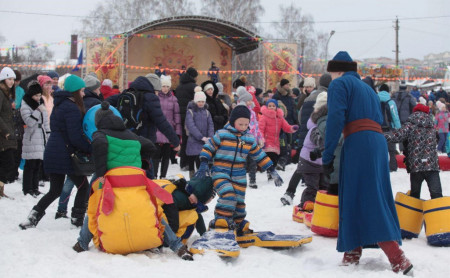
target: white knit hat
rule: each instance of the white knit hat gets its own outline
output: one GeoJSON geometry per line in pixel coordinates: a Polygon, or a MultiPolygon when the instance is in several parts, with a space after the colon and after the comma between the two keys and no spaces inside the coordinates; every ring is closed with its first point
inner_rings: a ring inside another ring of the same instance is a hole
{"type": "Polygon", "coordinates": [[[206,84],[203,91],[205,92],[209,89],[214,89],[214,87],[211,83],[207,83],[209,84],[206,84]]]}
{"type": "Polygon", "coordinates": [[[316,111],[320,109],[322,107],[327,105],[327,93],[328,92],[324,91],[317,96],[316,101],[314,105],[314,110],[316,111]]]}
{"type": "Polygon", "coordinates": [[[194,102],[196,103],[200,101],[206,101],[206,96],[201,90],[200,92],[196,92],[194,96],[194,102]]]}
{"type": "Polygon", "coordinates": [[[160,79],[161,81],[161,86],[166,86],[170,87],[172,86],[171,81],[171,77],[170,75],[166,76],[167,75],[161,75],[160,79]]]}
{"type": "Polygon", "coordinates": [[[102,83],[103,86],[107,86],[111,88],[113,87],[113,84],[111,80],[109,79],[104,79],[102,83]]]}
{"type": "Polygon", "coordinates": [[[426,100],[426,99],[421,96],[420,98],[419,96],[419,103],[424,104],[422,105],[427,105],[426,100]]]}
{"type": "Polygon", "coordinates": [[[5,80],[9,78],[14,78],[15,80],[16,76],[14,72],[11,68],[7,67],[5,67],[1,70],[0,75],[0,81],[5,80]]]}
{"type": "Polygon", "coordinates": [[[194,89],[195,94],[197,92],[202,92],[202,90],[201,86],[196,86],[194,89]]]}
{"type": "Polygon", "coordinates": [[[315,80],[313,77],[308,77],[306,78],[305,78],[303,86],[306,87],[314,87],[314,88],[316,87],[315,80]]]}

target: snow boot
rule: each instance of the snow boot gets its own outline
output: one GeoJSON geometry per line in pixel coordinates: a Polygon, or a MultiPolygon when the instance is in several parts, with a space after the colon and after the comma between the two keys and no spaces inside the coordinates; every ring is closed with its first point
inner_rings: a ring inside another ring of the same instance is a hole
{"type": "Polygon", "coordinates": [[[402,272],[405,275],[409,273],[412,270],[413,266],[410,262],[405,256],[403,251],[400,248],[397,242],[395,241],[388,241],[384,242],[379,242],[378,244],[379,246],[384,252],[387,256],[391,264],[392,270],[396,273],[402,272]]]}
{"type": "Polygon", "coordinates": [[[71,218],[71,224],[77,227],[82,227],[83,225],[85,213],[85,209],[81,208],[77,208],[73,207],[72,209],[71,218]]]}
{"type": "Polygon", "coordinates": [[[63,211],[57,211],[55,215],[55,219],[64,218],[68,218],[67,213],[66,211],[62,212],[63,211]]]}
{"type": "Polygon", "coordinates": [[[269,182],[274,180],[273,179],[273,178],[269,172],[267,172],[267,177],[269,182]]]}
{"type": "Polygon", "coordinates": [[[78,253],[80,253],[85,251],[87,250],[84,250],[81,246],[81,245],[77,240],[77,243],[71,248],[78,253]]]}
{"type": "Polygon", "coordinates": [[[258,187],[255,181],[250,181],[249,186],[251,188],[257,189],[258,187]]]}
{"type": "Polygon", "coordinates": [[[35,205],[31,211],[27,219],[23,222],[19,224],[19,227],[23,230],[25,230],[29,228],[33,228],[36,227],[39,222],[45,214],[45,212],[46,211],[40,212],[39,211],[35,205]]]}
{"type": "Polygon", "coordinates": [[[286,192],[280,199],[283,205],[291,205],[293,202],[294,194],[290,192],[286,192]]]}
{"type": "Polygon", "coordinates": [[[344,253],[344,256],[342,261],[342,265],[347,266],[354,264],[352,265],[358,265],[359,263],[360,258],[362,254],[362,247],[361,247],[354,248],[356,249],[344,253]]]}
{"type": "Polygon", "coordinates": [[[244,236],[242,235],[253,233],[253,230],[249,228],[250,224],[250,222],[246,220],[243,220],[243,221],[239,223],[236,233],[237,233],[237,236],[244,236]]]}
{"type": "Polygon", "coordinates": [[[188,249],[186,245],[184,245],[176,252],[178,256],[179,257],[184,260],[191,261],[193,261],[193,255],[188,249]]]}

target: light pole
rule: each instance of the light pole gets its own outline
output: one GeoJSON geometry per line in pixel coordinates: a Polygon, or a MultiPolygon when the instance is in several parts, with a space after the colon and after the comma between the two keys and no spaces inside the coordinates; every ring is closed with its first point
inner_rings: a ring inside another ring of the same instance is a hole
{"type": "Polygon", "coordinates": [[[331,38],[335,33],[335,31],[333,30],[331,30],[329,37],[326,43],[326,47],[325,60],[325,65],[327,64],[328,60],[328,48],[329,42],[331,38]]]}

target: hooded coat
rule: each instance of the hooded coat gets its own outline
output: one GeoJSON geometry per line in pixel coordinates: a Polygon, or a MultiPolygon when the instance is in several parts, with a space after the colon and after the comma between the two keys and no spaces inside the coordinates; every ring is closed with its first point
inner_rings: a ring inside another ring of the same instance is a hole
{"type": "Polygon", "coordinates": [[[291,89],[287,90],[281,87],[279,83],[278,83],[276,89],[277,87],[277,93],[271,98],[278,100],[280,100],[285,106],[287,110],[287,112],[286,119],[289,124],[293,125],[298,123],[297,120],[297,114],[296,105],[294,100],[291,95],[292,95],[292,91],[291,89]]]}
{"type": "Polygon", "coordinates": [[[184,126],[187,108],[189,102],[194,99],[194,94],[195,94],[194,90],[196,86],[196,82],[195,78],[191,76],[187,73],[183,73],[180,77],[180,83],[176,89],[175,92],[175,96],[177,97],[179,105],[180,111],[181,121],[181,125],[184,126]]]}
{"type": "Polygon", "coordinates": [[[103,101],[103,98],[101,94],[99,95],[98,95],[95,93],[86,88],[85,88],[83,100],[85,108],[86,112],[87,111],[92,107],[99,104],[103,101]]]}
{"type": "Polygon", "coordinates": [[[2,82],[0,82],[0,151],[4,151],[8,149],[17,149],[17,143],[14,137],[14,130],[13,111],[11,106],[11,102],[9,90],[6,85],[2,82]],[[7,140],[6,138],[7,134],[11,134],[7,140]]]}
{"type": "Polygon", "coordinates": [[[437,149],[437,142],[436,133],[431,115],[420,111],[417,111],[410,115],[407,121],[400,129],[385,133],[386,139],[390,142],[398,143],[407,140],[406,157],[406,165],[408,170],[412,172],[439,171],[437,149]]]}
{"type": "Polygon", "coordinates": [[[73,169],[71,161],[70,154],[77,150],[86,153],[91,153],[91,146],[84,135],[82,127],[83,116],[76,104],[71,98],[73,94],[67,91],[57,91],[54,96],[54,104],[53,111],[50,117],[50,127],[51,133],[44,152],[44,169],[47,174],[73,174],[73,169]]]}
{"type": "MultiPolygon", "coordinates": [[[[392,120],[392,122],[388,123],[388,119],[386,119],[383,114],[384,119],[382,127],[386,125],[390,124],[389,128],[392,128],[397,129],[401,127],[397,106],[395,102],[391,98],[389,93],[385,91],[380,91],[378,94],[381,103],[389,106],[389,109],[392,120]]],[[[384,111],[381,112],[384,113],[384,111]]]]}
{"type": "MultiPolygon", "coordinates": [[[[171,125],[175,131],[178,136],[182,135],[181,123],[180,110],[177,98],[176,98],[171,90],[166,94],[159,92],[158,95],[162,111],[167,120],[171,125]]],[[[164,144],[165,143],[170,143],[166,136],[159,130],[157,130],[156,137],[157,137],[156,142],[164,144]]]]}
{"type": "Polygon", "coordinates": [[[189,156],[194,156],[199,155],[202,149],[205,142],[201,140],[203,137],[207,137],[211,138],[214,134],[214,126],[211,115],[208,111],[208,103],[203,108],[199,108],[192,100],[188,105],[188,111],[186,116],[185,125],[189,133],[186,150],[186,154],[189,156]]]}
{"type": "Polygon", "coordinates": [[[279,137],[281,129],[287,133],[294,133],[293,127],[284,119],[283,111],[278,107],[276,111],[268,109],[267,106],[261,106],[261,115],[259,119],[259,129],[262,134],[265,141],[264,152],[273,152],[279,154],[280,152],[280,144],[279,137]]]}
{"type": "Polygon", "coordinates": [[[105,100],[111,96],[115,95],[119,93],[120,92],[116,90],[116,91],[114,90],[110,87],[105,85],[101,85],[100,90],[100,91],[103,96],[103,100],[104,98],[105,100]]]}
{"type": "Polygon", "coordinates": [[[395,93],[392,99],[396,102],[397,107],[400,120],[402,124],[407,120],[409,116],[412,112],[417,103],[416,100],[409,92],[405,91],[400,91],[396,93],[395,93]]]}
{"type": "MultiPolygon", "coordinates": [[[[339,226],[337,250],[341,252],[352,250],[360,246],[374,245],[380,242],[396,240],[401,243],[400,229],[391,189],[387,143],[382,133],[368,130],[363,130],[352,134],[345,138],[340,160],[339,197],[339,226]]],[[[324,165],[333,162],[335,151],[345,125],[359,119],[370,119],[381,125],[383,120],[378,97],[371,87],[362,82],[360,77],[356,72],[350,71],[332,81],[328,89],[328,116],[326,128],[325,148],[322,159],[324,165]]]]}
{"type": "Polygon", "coordinates": [[[210,113],[212,117],[214,125],[214,131],[216,131],[223,128],[226,123],[227,123],[228,119],[228,113],[222,103],[217,97],[217,96],[219,92],[217,87],[212,81],[208,80],[209,81],[204,81],[201,85],[203,91],[205,87],[208,84],[212,84],[214,89],[213,94],[214,95],[210,96],[209,95],[205,93],[206,97],[206,104],[208,104],[208,110],[210,113]]]}
{"type": "Polygon", "coordinates": [[[22,153],[22,158],[27,160],[32,159],[36,159],[43,160],[43,156],[50,132],[50,128],[47,113],[48,112],[44,109],[41,111],[38,109],[39,103],[32,99],[29,95],[25,95],[23,98],[20,110],[21,116],[26,126],[24,131],[22,153]]]}

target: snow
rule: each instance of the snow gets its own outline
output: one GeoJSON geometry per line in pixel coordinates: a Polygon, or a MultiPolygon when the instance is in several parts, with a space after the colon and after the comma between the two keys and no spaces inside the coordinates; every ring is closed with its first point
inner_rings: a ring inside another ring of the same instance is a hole
{"type": "MultiPolygon", "coordinates": [[[[275,187],[273,183],[267,183],[265,172],[257,175],[258,189],[247,188],[247,218],[254,230],[267,231],[282,234],[294,234],[313,235],[313,241],[298,248],[286,250],[273,250],[254,247],[242,249],[239,257],[235,259],[222,259],[212,253],[194,256],[195,262],[184,261],[179,258],[169,249],[165,247],[162,254],[149,254],[112,255],[97,251],[91,242],[89,252],[77,253],[72,250],[78,236],[79,229],[74,228],[68,219],[54,219],[57,206],[57,200],[47,209],[47,213],[36,228],[23,231],[18,227],[38,200],[30,196],[23,196],[21,182],[5,185],[5,192],[16,200],[0,199],[0,277],[124,277],[271,277],[390,277],[399,277],[391,271],[388,260],[381,250],[374,249],[364,250],[359,266],[339,266],[343,254],[336,251],[336,239],[316,236],[303,224],[292,221],[292,206],[282,206],[280,198],[284,193],[295,165],[288,165],[285,172],[279,172],[286,183],[281,187],[275,187]]],[[[414,277],[450,277],[449,259],[450,249],[428,246],[426,240],[425,233],[423,229],[418,239],[404,240],[402,248],[414,265],[414,277]]],[[[393,194],[399,191],[406,192],[409,188],[409,176],[403,168],[391,174],[393,194]]],[[[450,196],[450,172],[440,172],[444,196],[450,196]]],[[[215,200],[204,215],[205,221],[212,220],[215,200]]],[[[423,199],[431,198],[425,182],[421,194],[423,199]]],[[[169,171],[171,175],[180,173],[178,165],[171,165],[169,171]]],[[[299,202],[301,191],[305,188],[299,186],[294,202],[299,202]]],[[[194,233],[189,243],[198,238],[198,234],[194,233]]],[[[73,205],[74,196],[72,196],[69,208],[73,205]]],[[[48,184],[41,191],[48,192],[48,184]]],[[[180,172],[186,176],[188,172],[180,172]]]]}

